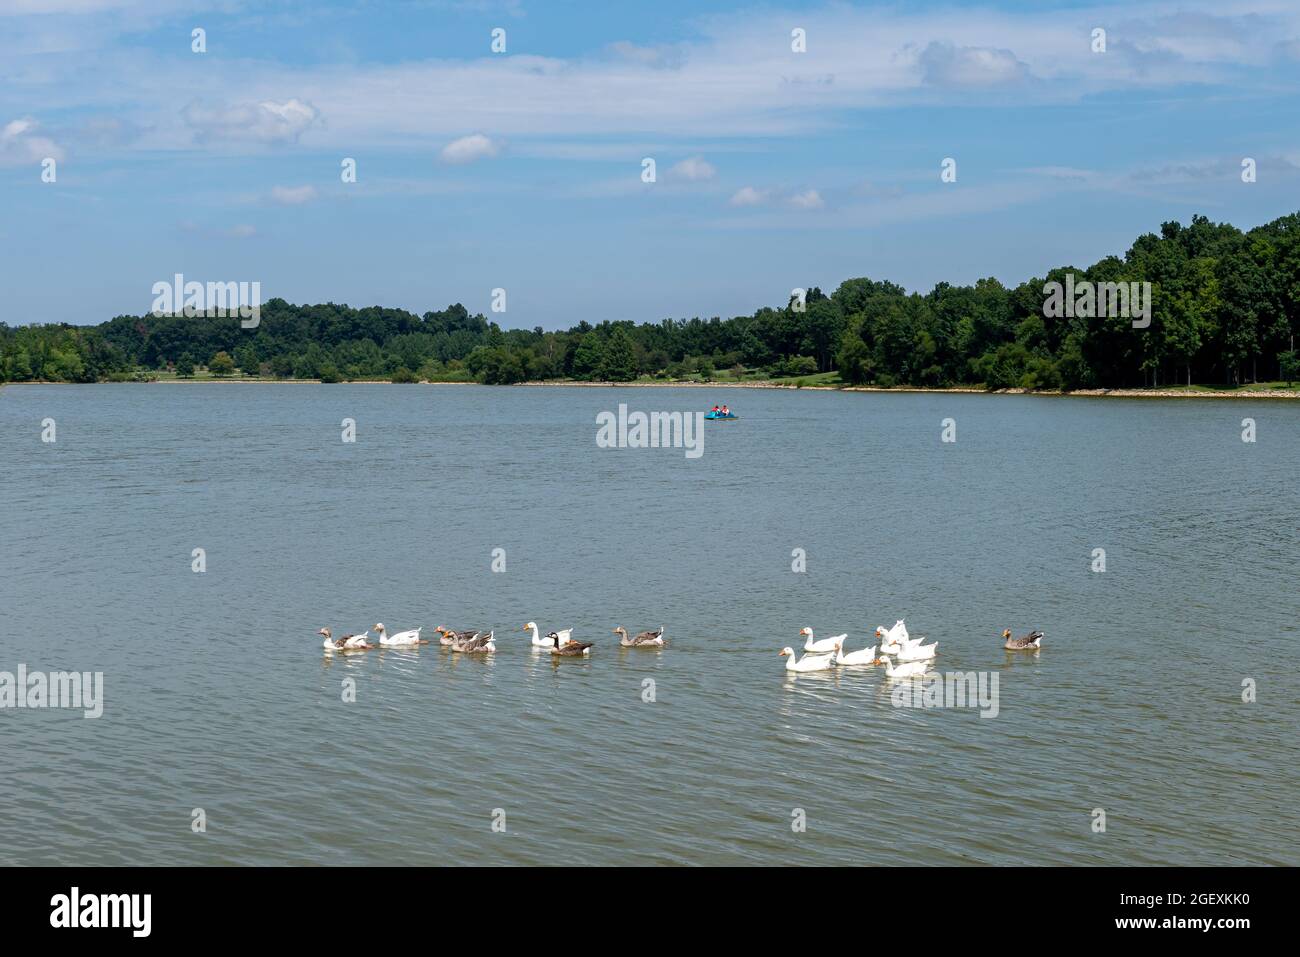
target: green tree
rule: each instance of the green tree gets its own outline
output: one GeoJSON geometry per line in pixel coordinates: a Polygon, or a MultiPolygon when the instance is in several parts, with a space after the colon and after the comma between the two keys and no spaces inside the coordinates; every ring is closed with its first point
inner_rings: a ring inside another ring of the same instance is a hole
{"type": "Polygon", "coordinates": [[[208,363],[208,369],[211,374],[218,377],[223,377],[233,374],[235,370],[235,365],[233,359],[226,351],[222,350],[216,353],[208,363]]]}
{"type": "Polygon", "coordinates": [[[182,377],[193,377],[195,370],[195,362],[193,358],[189,353],[185,353],[175,362],[175,371],[177,376],[182,377]]]}
{"type": "Polygon", "coordinates": [[[1300,377],[1300,357],[1293,349],[1280,354],[1278,358],[1281,376],[1286,382],[1288,387],[1293,386],[1296,379],[1300,377]]]}
{"type": "Polygon", "coordinates": [[[604,347],[600,336],[594,329],[584,335],[581,339],[574,354],[572,368],[575,377],[581,379],[589,379],[594,377],[603,365],[604,347]]]}
{"type": "Polygon", "coordinates": [[[610,381],[631,381],[637,377],[638,372],[635,348],[630,335],[622,326],[615,326],[606,342],[599,369],[600,378],[610,381]]]}
{"type": "Polygon", "coordinates": [[[244,343],[236,349],[233,355],[234,360],[242,374],[246,376],[257,376],[260,372],[260,363],[257,357],[256,351],[250,343],[244,343]]]}
{"type": "Polygon", "coordinates": [[[871,350],[856,331],[851,331],[844,334],[841,347],[836,357],[836,364],[843,380],[852,385],[861,385],[871,381],[874,371],[871,350]]]}

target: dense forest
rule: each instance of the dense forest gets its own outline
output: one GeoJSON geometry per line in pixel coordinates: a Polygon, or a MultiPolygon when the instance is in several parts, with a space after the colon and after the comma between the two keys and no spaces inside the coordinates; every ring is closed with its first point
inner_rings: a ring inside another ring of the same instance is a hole
{"type": "Polygon", "coordinates": [[[1138,239],[1122,259],[1111,255],[1087,268],[1063,267],[1009,289],[990,277],[967,287],[941,283],[927,293],[909,292],[888,280],[847,279],[829,296],[814,287],[799,301],[728,319],[581,322],[566,331],[504,329],[459,305],[418,315],[399,309],[328,304],[296,306],[275,298],[262,306],[260,326],[243,330],[238,318],[120,316],[96,326],[0,323],[0,381],[128,381],[166,374],[252,375],[337,381],[357,379],[510,382],[549,379],[628,381],[645,376],[661,378],[791,378],[834,372],[846,384],[933,386],[976,384],[989,388],[1064,389],[1202,383],[1226,385],[1297,377],[1294,336],[1300,324],[1300,214],[1292,214],[1246,232],[1196,215],[1188,227],[1173,221],[1138,239]],[[1151,283],[1150,327],[1136,330],[1127,317],[1046,316],[1044,284],[1065,281],[1066,272],[1078,281],[1151,283]]]}

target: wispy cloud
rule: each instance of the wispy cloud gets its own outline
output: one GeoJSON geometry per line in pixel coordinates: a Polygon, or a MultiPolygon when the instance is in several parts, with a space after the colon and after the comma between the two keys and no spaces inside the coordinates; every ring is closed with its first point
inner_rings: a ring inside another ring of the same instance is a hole
{"type": "Polygon", "coordinates": [[[749,186],[745,186],[735,192],[729,200],[730,205],[737,207],[750,207],[762,205],[768,201],[770,195],[768,191],[749,186]]]}
{"type": "Polygon", "coordinates": [[[293,187],[277,186],[272,187],[270,195],[272,201],[280,205],[300,205],[308,203],[316,199],[319,195],[316,187],[309,185],[304,185],[293,187]]]}
{"type": "Polygon", "coordinates": [[[282,102],[268,100],[258,103],[208,104],[195,101],[186,105],[180,113],[198,142],[217,144],[247,141],[269,144],[295,143],[303,133],[319,122],[321,116],[315,107],[295,97],[282,102]]]}
{"type": "Polygon", "coordinates": [[[497,156],[500,151],[500,145],[483,134],[472,134],[455,140],[445,146],[439,153],[443,162],[453,164],[464,164],[497,156]]]}
{"type": "MultiPolygon", "coordinates": [[[[1133,4],[1003,11],[992,7],[924,10],[886,6],[859,8],[836,4],[791,13],[768,9],[701,16],[688,40],[665,45],[620,41],[599,45],[588,54],[560,57],[520,53],[395,62],[288,63],[266,58],[241,60],[238,69],[196,78],[191,57],[140,56],[111,47],[85,50],[94,37],[68,26],[76,39],[34,64],[22,42],[0,39],[0,61],[10,54],[9,91],[0,90],[0,109],[25,116],[36,84],[60,110],[114,111],[150,130],[137,147],[237,149],[250,143],[349,147],[356,143],[426,150],[492,118],[493,136],[540,140],[557,137],[790,137],[835,127],[846,111],[924,103],[961,103],[994,90],[1002,102],[1029,105],[1072,102],[1092,94],[1227,81],[1237,68],[1264,68],[1300,46],[1300,8],[1271,0],[1241,0],[1228,7],[1192,0],[1171,7],[1165,0],[1140,0],[1133,4]],[[789,23],[796,21],[808,30],[808,53],[792,54],[788,46],[789,23]],[[1112,37],[1106,55],[1091,52],[1089,30],[1102,23],[1112,37]],[[80,82],[93,73],[113,75],[112,84],[80,82]]],[[[483,137],[449,150],[448,162],[492,156],[498,142],[483,137]]],[[[41,18],[17,17],[25,26],[41,18]]]]}
{"type": "Polygon", "coordinates": [[[52,158],[60,162],[64,156],[63,150],[52,140],[37,133],[38,123],[30,118],[21,118],[8,122],[0,131],[0,165],[10,166],[31,163],[39,163],[46,158],[52,158]]]}
{"type": "Polygon", "coordinates": [[[688,158],[679,162],[672,166],[669,172],[672,177],[692,182],[706,181],[714,178],[717,172],[714,166],[698,156],[688,158]]]}

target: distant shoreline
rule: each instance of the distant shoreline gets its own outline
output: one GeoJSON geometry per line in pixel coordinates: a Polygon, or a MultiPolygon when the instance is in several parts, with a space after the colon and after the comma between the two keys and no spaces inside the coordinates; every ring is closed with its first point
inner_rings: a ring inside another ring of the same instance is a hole
{"type": "MultiPolygon", "coordinates": [[[[411,383],[396,383],[383,379],[357,379],[333,384],[339,385],[358,384],[458,386],[483,386],[489,388],[527,387],[632,388],[752,389],[860,393],[975,394],[984,395],[1024,395],[1045,397],[1086,398],[1106,397],[1125,398],[1300,399],[1300,389],[1285,391],[1274,389],[1247,390],[1182,390],[1129,388],[1072,390],[1068,391],[1011,389],[989,390],[968,386],[941,388],[902,386],[888,388],[873,386],[845,386],[818,384],[800,385],[792,383],[768,381],[738,382],[655,381],[610,382],[606,381],[543,380],[489,386],[479,382],[423,381],[411,383]]],[[[227,378],[178,378],[136,382],[71,383],[39,380],[0,383],[0,391],[7,386],[42,385],[147,385],[190,384],[298,385],[321,384],[320,379],[274,379],[231,376],[227,378]]]]}

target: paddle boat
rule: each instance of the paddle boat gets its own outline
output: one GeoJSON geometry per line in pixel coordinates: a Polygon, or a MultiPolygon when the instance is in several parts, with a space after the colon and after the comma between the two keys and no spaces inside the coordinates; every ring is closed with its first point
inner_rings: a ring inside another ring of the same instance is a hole
{"type": "Polygon", "coordinates": [[[705,420],[733,420],[739,417],[733,412],[722,413],[724,412],[711,410],[704,415],[705,420]]]}

